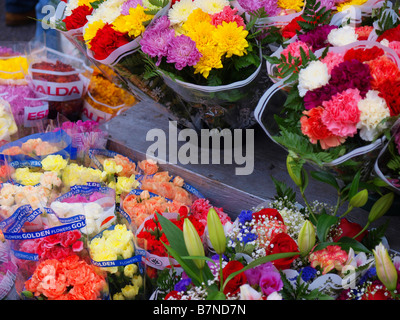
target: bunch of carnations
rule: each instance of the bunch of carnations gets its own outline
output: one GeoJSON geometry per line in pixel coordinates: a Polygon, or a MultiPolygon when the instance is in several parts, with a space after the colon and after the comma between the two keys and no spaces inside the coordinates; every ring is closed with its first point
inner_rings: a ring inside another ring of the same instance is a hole
{"type": "Polygon", "coordinates": [[[120,49],[117,57],[121,54],[133,49],[137,47],[134,41],[142,35],[156,14],[165,7],[169,5],[169,1],[162,1],[158,2],[158,6],[154,5],[148,0],[105,0],[97,2],[91,14],[87,16],[87,22],[83,29],[83,38],[87,47],[89,56],[92,56],[95,60],[103,61],[109,57],[115,50],[125,46],[127,50],[120,49]]]}
{"type": "Polygon", "coordinates": [[[260,63],[259,51],[252,34],[247,28],[244,20],[236,8],[233,8],[227,0],[182,0],[176,3],[169,9],[168,14],[157,19],[144,33],[140,45],[141,49],[146,56],[149,63],[154,69],[168,75],[172,78],[200,85],[223,85],[246,79],[257,69],[260,63]]]}
{"type": "MultiPolygon", "coordinates": [[[[304,159],[322,167],[329,163],[339,174],[342,169],[343,180],[358,167],[349,165],[345,169],[341,166],[345,156],[353,159],[355,164],[364,160],[354,157],[369,153],[370,159],[374,160],[378,154],[379,149],[383,144],[385,130],[390,130],[395,118],[399,113],[398,91],[400,78],[400,60],[394,51],[377,43],[372,43],[365,41],[358,41],[345,46],[327,48],[316,54],[300,48],[302,62],[300,66],[288,64],[281,65],[284,73],[290,74],[287,78],[276,83],[289,88],[289,93],[280,114],[276,114],[273,121],[279,125],[279,132],[273,134],[273,139],[281,145],[304,159]],[[356,154],[355,150],[364,146],[369,146],[356,154]]],[[[367,166],[365,172],[365,177],[369,177],[372,166],[367,166]]]]}
{"type": "Polygon", "coordinates": [[[131,229],[124,224],[117,223],[90,239],[89,244],[89,251],[92,262],[101,268],[101,270],[107,273],[107,281],[109,285],[110,295],[111,299],[116,300],[135,300],[144,298],[145,290],[145,281],[142,260],[142,255],[138,254],[135,242],[135,237],[131,229]]]}
{"type": "MultiPolygon", "coordinates": [[[[64,15],[62,22],[64,26],[67,31],[75,30],[83,27],[87,22],[87,16],[91,15],[93,11],[93,4],[92,6],[93,1],[85,0],[69,0],[66,5],[64,15]]],[[[59,29],[62,26],[58,25],[59,29]]]]}

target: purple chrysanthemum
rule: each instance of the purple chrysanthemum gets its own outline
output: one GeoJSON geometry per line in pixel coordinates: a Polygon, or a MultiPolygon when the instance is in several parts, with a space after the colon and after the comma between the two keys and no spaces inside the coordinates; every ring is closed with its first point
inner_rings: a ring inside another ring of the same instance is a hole
{"type": "Polygon", "coordinates": [[[336,9],[335,3],[338,1],[332,0],[320,0],[319,2],[321,3],[320,8],[325,7],[327,11],[328,10],[332,10],[336,9]]]}
{"type": "Polygon", "coordinates": [[[199,61],[202,56],[198,49],[197,50],[196,44],[191,38],[185,35],[181,35],[176,37],[171,41],[168,49],[167,60],[168,63],[175,63],[175,69],[180,70],[187,66],[193,66],[199,61]]]}
{"type": "Polygon", "coordinates": [[[327,37],[331,30],[337,28],[337,26],[331,25],[324,25],[316,27],[314,30],[309,31],[305,34],[302,34],[298,36],[299,40],[306,43],[312,47],[313,51],[326,47],[327,43],[326,44],[327,37]]]}
{"type": "Polygon", "coordinates": [[[162,57],[166,57],[168,53],[169,43],[174,39],[175,33],[174,29],[169,29],[169,20],[164,16],[159,19],[150,27],[144,32],[143,37],[140,42],[141,48],[143,52],[147,54],[151,57],[158,57],[158,60],[156,64],[158,66],[161,62],[162,57]]]}
{"type": "Polygon", "coordinates": [[[129,15],[129,9],[132,8],[136,8],[138,4],[139,5],[143,6],[142,0],[128,0],[122,4],[121,9],[121,14],[124,15],[129,15]]]}
{"type": "Polygon", "coordinates": [[[263,7],[265,11],[268,16],[276,16],[280,11],[277,4],[277,0],[238,0],[239,5],[247,12],[251,13],[258,10],[263,7]]]}

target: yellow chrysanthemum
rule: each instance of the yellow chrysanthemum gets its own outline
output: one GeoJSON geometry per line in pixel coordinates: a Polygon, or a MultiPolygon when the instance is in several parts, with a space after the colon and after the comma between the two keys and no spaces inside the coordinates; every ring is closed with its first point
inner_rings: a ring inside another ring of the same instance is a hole
{"type": "Polygon", "coordinates": [[[295,12],[300,12],[302,9],[304,5],[304,1],[302,0],[278,0],[277,4],[278,6],[279,7],[283,9],[291,9],[297,11],[295,12]]]}
{"type": "Polygon", "coordinates": [[[91,47],[90,42],[95,36],[98,30],[104,27],[105,25],[105,23],[103,21],[99,20],[100,21],[95,21],[89,24],[88,25],[85,29],[83,36],[84,40],[90,50],[91,47]]]}
{"type": "Polygon", "coordinates": [[[183,24],[183,28],[185,31],[187,36],[191,38],[196,44],[196,46],[200,52],[205,47],[215,46],[217,44],[214,38],[214,35],[216,31],[216,27],[208,22],[205,21],[190,25],[183,24]]]}
{"type": "Polygon", "coordinates": [[[238,27],[236,22],[230,22],[228,23],[224,21],[222,24],[217,26],[217,29],[214,35],[215,39],[218,44],[219,49],[224,53],[226,53],[226,57],[229,58],[233,55],[242,56],[246,53],[246,49],[248,45],[246,38],[248,34],[248,31],[244,30],[242,26],[238,27]]]}
{"type": "Polygon", "coordinates": [[[189,16],[185,22],[182,27],[184,30],[188,30],[196,28],[198,24],[202,22],[206,22],[211,23],[212,19],[210,15],[202,10],[200,9],[195,9],[189,16]]]}
{"type": "Polygon", "coordinates": [[[351,6],[358,5],[362,5],[368,1],[366,0],[353,0],[349,1],[342,3],[336,5],[336,9],[339,13],[340,12],[344,10],[345,10],[351,6]]]}
{"type": "Polygon", "coordinates": [[[205,78],[208,78],[210,71],[213,69],[223,68],[222,61],[221,62],[222,54],[218,49],[217,46],[209,45],[211,46],[206,46],[201,49],[202,56],[199,61],[194,67],[195,71],[194,73],[196,74],[198,73],[202,74],[205,78]]]}
{"type": "Polygon", "coordinates": [[[140,5],[135,8],[129,8],[129,15],[121,15],[114,21],[113,26],[114,30],[118,31],[122,33],[127,33],[129,37],[135,38],[142,34],[145,30],[144,22],[149,21],[153,18],[153,15],[149,15],[145,13],[145,9],[140,5]]]}
{"type": "Polygon", "coordinates": [[[85,5],[89,7],[89,8],[93,7],[91,5],[91,3],[95,1],[92,0],[78,0],[78,6],[82,6],[85,5]]]}

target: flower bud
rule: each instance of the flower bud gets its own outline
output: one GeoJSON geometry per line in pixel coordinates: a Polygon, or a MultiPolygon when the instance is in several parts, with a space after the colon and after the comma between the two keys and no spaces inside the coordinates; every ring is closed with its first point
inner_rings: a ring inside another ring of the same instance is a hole
{"type": "Polygon", "coordinates": [[[392,204],[394,200],[394,193],[389,193],[384,195],[376,201],[373,205],[371,209],[368,217],[368,221],[371,223],[375,221],[381,217],[388,211],[392,204]]]}
{"type": "Polygon", "coordinates": [[[390,257],[386,248],[381,243],[372,250],[375,258],[376,269],[377,275],[379,279],[386,287],[390,291],[396,290],[397,284],[397,277],[398,279],[397,271],[390,257]]]}
{"type": "MultiPolygon", "coordinates": [[[[205,256],[205,254],[203,244],[192,222],[187,218],[184,219],[183,227],[183,231],[184,241],[188,252],[190,256],[205,256]]],[[[205,262],[205,260],[198,259],[194,259],[193,261],[199,269],[203,269],[205,262]]]]}
{"type": "Polygon", "coordinates": [[[350,199],[349,204],[352,207],[357,208],[362,207],[367,203],[368,199],[368,190],[366,189],[364,189],[360,191],[350,199]]]}
{"type": "Polygon", "coordinates": [[[210,240],[213,247],[216,253],[220,255],[224,253],[225,252],[226,244],[226,237],[224,232],[224,228],[220,219],[217,213],[214,208],[210,208],[210,209],[207,216],[207,226],[210,240]]]}
{"type": "Polygon", "coordinates": [[[302,182],[302,174],[301,170],[298,170],[298,172],[295,172],[295,170],[293,170],[295,162],[295,160],[289,155],[288,154],[286,161],[287,170],[289,175],[294,182],[298,187],[301,187],[303,183],[302,182]]]}
{"type": "Polygon", "coordinates": [[[298,240],[298,244],[299,250],[302,256],[304,256],[308,254],[314,246],[316,241],[316,236],[315,229],[312,223],[308,220],[306,220],[303,225],[299,233],[298,240]]]}

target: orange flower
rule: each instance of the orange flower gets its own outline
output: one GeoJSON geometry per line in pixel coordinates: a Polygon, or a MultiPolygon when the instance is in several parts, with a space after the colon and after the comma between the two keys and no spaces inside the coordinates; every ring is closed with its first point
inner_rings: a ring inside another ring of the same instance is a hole
{"type": "Polygon", "coordinates": [[[319,266],[319,267],[323,269],[322,275],[329,272],[334,269],[341,271],[343,267],[346,263],[348,259],[348,255],[346,251],[342,250],[340,246],[336,245],[329,245],[324,249],[314,252],[310,255],[309,259],[311,263],[311,267],[315,268],[319,266]]]}
{"type": "Polygon", "coordinates": [[[139,163],[139,167],[143,170],[146,175],[150,175],[155,173],[158,171],[158,167],[157,162],[151,159],[147,159],[140,162],[139,163]]]}

